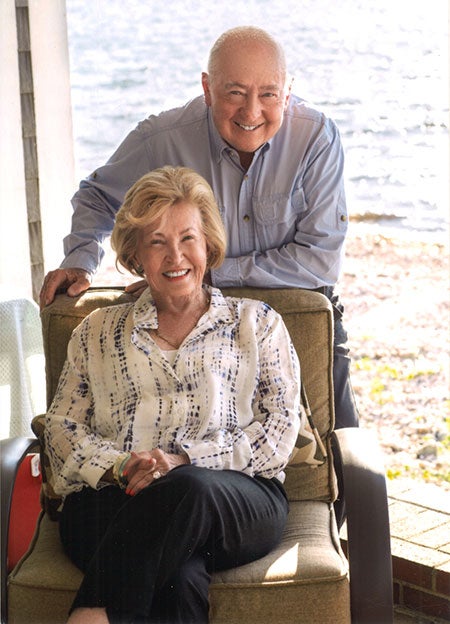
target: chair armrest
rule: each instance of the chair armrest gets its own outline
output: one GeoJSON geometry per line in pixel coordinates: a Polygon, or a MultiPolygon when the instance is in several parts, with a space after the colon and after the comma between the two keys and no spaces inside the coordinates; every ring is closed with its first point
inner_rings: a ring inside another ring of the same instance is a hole
{"type": "Polygon", "coordinates": [[[2,546],[1,555],[1,621],[6,623],[7,619],[6,590],[8,573],[7,568],[8,542],[9,532],[9,523],[13,491],[16,477],[20,464],[26,455],[40,445],[36,438],[31,438],[19,437],[1,440],[0,441],[1,483],[1,542],[2,546]]]}
{"type": "Polygon", "coordinates": [[[384,467],[378,443],[374,435],[369,431],[359,428],[344,428],[333,431],[334,445],[342,460],[343,480],[347,517],[347,542],[350,576],[350,587],[352,622],[359,624],[377,624],[381,622],[388,624],[393,622],[393,591],[388,502],[384,467]]]}

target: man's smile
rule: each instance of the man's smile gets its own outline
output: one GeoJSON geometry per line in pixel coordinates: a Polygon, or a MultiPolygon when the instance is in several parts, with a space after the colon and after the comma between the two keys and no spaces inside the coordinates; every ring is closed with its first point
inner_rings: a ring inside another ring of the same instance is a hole
{"type": "Polygon", "coordinates": [[[253,131],[263,126],[263,123],[255,125],[248,125],[242,124],[238,122],[234,122],[236,125],[246,131],[253,131]]]}

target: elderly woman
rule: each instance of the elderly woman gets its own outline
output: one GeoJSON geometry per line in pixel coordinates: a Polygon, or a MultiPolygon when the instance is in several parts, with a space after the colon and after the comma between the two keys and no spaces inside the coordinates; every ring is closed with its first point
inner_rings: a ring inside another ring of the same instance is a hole
{"type": "Polygon", "coordinates": [[[221,218],[210,187],[199,175],[186,168],[167,167],[149,172],[131,187],[119,212],[111,240],[119,263],[134,274],[146,276],[149,286],[136,302],[93,311],[74,332],[56,395],[47,415],[46,440],[54,473],[58,475],[55,489],[65,498],[60,524],[61,540],[71,560],[86,574],[72,607],[69,622],[200,624],[208,622],[208,592],[211,572],[245,564],[265,555],[279,542],[289,509],[282,483],[299,427],[299,363],[281,317],[264,302],[224,297],[220,291],[203,284],[206,272],[223,261],[226,243],[221,218]]]}

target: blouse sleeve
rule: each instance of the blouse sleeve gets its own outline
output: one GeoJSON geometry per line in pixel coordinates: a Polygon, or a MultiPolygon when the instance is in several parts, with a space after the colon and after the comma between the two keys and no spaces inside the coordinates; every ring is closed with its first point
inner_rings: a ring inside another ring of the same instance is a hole
{"type": "Polygon", "coordinates": [[[55,479],[54,486],[55,492],[60,495],[65,495],[71,492],[80,490],[86,486],[97,488],[101,486],[100,482],[103,475],[115,462],[120,452],[113,442],[113,433],[106,430],[100,433],[92,428],[92,417],[94,413],[94,404],[90,380],[87,370],[87,362],[89,322],[87,318],[74,332],[69,343],[67,357],[53,401],[46,416],[45,438],[46,448],[55,479]]]}
{"type": "Polygon", "coordinates": [[[253,419],[249,425],[217,429],[201,440],[193,441],[183,445],[192,463],[213,469],[230,469],[242,471],[252,476],[258,475],[268,478],[278,476],[287,464],[295,444],[300,425],[300,367],[298,358],[287,330],[281,317],[265,304],[260,304],[265,310],[265,314],[260,314],[253,338],[257,345],[259,373],[251,400],[253,419]]]}

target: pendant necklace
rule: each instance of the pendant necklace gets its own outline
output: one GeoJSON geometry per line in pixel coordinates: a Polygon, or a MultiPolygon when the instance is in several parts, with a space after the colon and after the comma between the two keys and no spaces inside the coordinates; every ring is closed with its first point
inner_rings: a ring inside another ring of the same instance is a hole
{"type": "Polygon", "coordinates": [[[179,347],[180,346],[175,344],[159,333],[158,329],[152,329],[152,332],[159,338],[165,342],[173,348],[177,350],[178,350],[179,347]]]}
{"type": "MultiPolygon", "coordinates": [[[[155,328],[151,330],[156,336],[165,342],[173,348],[173,349],[178,350],[180,345],[178,345],[174,343],[161,334],[160,333],[157,328],[155,328]]],[[[210,298],[208,297],[205,305],[205,309],[208,309],[210,302],[210,298]]]]}

